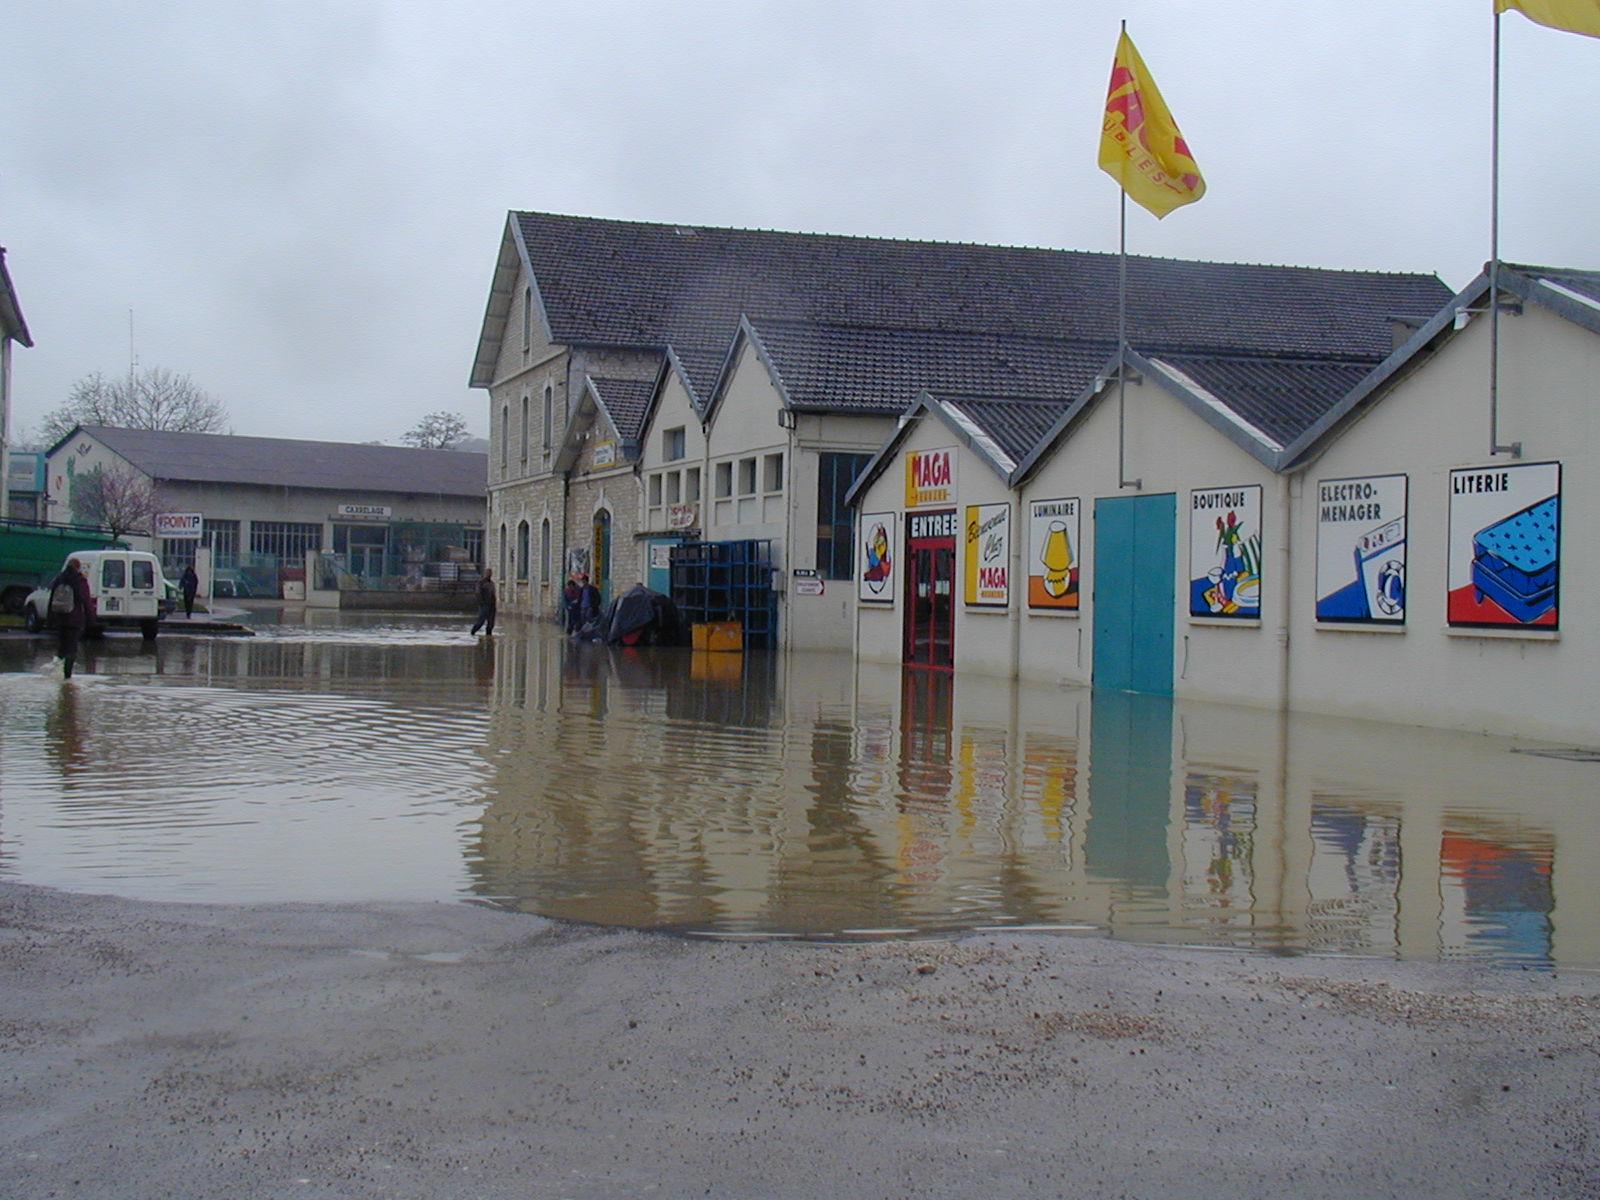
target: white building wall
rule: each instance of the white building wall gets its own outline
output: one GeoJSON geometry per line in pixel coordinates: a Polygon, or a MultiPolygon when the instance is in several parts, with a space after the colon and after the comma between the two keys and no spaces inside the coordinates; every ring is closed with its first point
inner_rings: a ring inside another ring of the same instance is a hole
{"type": "Polygon", "coordinates": [[[1600,556],[1594,552],[1594,530],[1600,502],[1600,337],[1532,304],[1521,316],[1501,315],[1500,441],[1522,443],[1522,457],[1488,456],[1488,321],[1477,320],[1395,389],[1308,468],[1295,507],[1295,612],[1291,683],[1293,707],[1406,723],[1436,725],[1600,745],[1600,556]],[[1561,556],[1559,584],[1559,632],[1450,629],[1445,616],[1450,470],[1456,468],[1561,461],[1561,556]],[[1318,480],[1407,473],[1406,616],[1403,632],[1321,625],[1315,620],[1318,480]]]}
{"type": "Polygon", "coordinates": [[[642,434],[639,530],[657,533],[677,532],[669,523],[668,476],[678,474],[678,494],[683,497],[689,470],[699,471],[700,497],[693,502],[696,512],[689,528],[700,528],[705,516],[706,486],[706,438],[690,396],[680,377],[674,372],[669,374],[650,420],[642,434]],[[680,459],[668,461],[664,451],[666,431],[679,428],[684,429],[684,454],[680,459]],[[661,505],[650,504],[656,488],[660,489],[661,505]],[[652,477],[661,479],[661,484],[651,485],[652,477]]]}
{"type": "Polygon", "coordinates": [[[1177,527],[1174,597],[1174,693],[1246,704],[1278,703],[1282,687],[1282,628],[1287,610],[1283,571],[1284,481],[1151,380],[1127,388],[1125,476],[1142,481],[1140,489],[1118,487],[1118,409],[1114,390],[1100,397],[1025,486],[1021,498],[1024,515],[1030,501],[1062,497],[1080,497],[1081,586],[1078,618],[1032,613],[1023,620],[1020,661],[1024,677],[1053,682],[1092,683],[1095,571],[1095,499],[1106,497],[1176,493],[1177,527]],[[1259,622],[1189,617],[1188,582],[1190,575],[1190,494],[1193,489],[1262,484],[1263,579],[1259,622]]]}

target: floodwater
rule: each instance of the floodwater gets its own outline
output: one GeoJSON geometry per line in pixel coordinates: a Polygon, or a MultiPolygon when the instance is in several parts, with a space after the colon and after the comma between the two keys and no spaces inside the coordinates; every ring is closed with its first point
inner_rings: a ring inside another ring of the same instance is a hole
{"type": "Polygon", "coordinates": [[[713,655],[569,645],[551,629],[506,626],[493,641],[470,638],[464,621],[308,613],[243,640],[174,635],[88,644],[76,678],[64,684],[44,639],[0,638],[0,878],[139,898],[217,902],[467,900],[580,921],[711,934],[863,938],[998,927],[1055,929],[1159,943],[1587,968],[1600,965],[1600,763],[1537,743],[865,666],[840,656],[713,655]]]}

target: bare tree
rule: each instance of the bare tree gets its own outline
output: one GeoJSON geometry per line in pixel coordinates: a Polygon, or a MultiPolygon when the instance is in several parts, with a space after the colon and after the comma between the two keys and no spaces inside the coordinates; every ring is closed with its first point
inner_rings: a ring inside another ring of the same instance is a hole
{"type": "Polygon", "coordinates": [[[73,478],[70,496],[74,523],[100,526],[110,531],[117,539],[130,532],[147,533],[151,531],[155,514],[162,510],[164,501],[160,489],[148,476],[125,468],[101,466],[73,478]]]}
{"type": "Polygon", "coordinates": [[[466,437],[467,425],[461,415],[440,409],[424,416],[414,428],[402,435],[400,440],[408,445],[419,448],[449,449],[466,437]]]}
{"type": "Polygon", "coordinates": [[[109,378],[97,371],[75,383],[66,402],[47,413],[40,423],[40,435],[47,444],[55,443],[79,424],[138,429],[209,433],[227,432],[228,418],[226,407],[195,384],[189,376],[154,367],[140,369],[123,378],[109,378]]]}

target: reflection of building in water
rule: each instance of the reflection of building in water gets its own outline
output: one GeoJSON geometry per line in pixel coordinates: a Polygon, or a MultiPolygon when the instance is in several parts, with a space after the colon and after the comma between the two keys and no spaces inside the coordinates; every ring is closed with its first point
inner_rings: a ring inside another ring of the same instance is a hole
{"type": "Polygon", "coordinates": [[[1441,941],[1444,958],[1486,957],[1542,965],[1552,964],[1553,846],[1530,840],[1526,834],[1498,833],[1482,828],[1469,832],[1447,828],[1440,844],[1441,886],[1441,941]]]}
{"type": "MultiPolygon", "coordinates": [[[[1553,848],[1559,839],[1597,840],[1574,815],[1571,764],[1511,755],[1487,739],[1306,718],[1264,720],[1257,711],[1131,695],[1024,689],[870,668],[852,674],[833,660],[771,659],[723,677],[696,676],[688,655],[633,650],[626,659],[538,639],[515,646],[525,665],[498,664],[487,754],[491,779],[474,867],[480,892],[538,912],[619,924],[804,932],[1036,924],[1092,925],[1129,938],[1431,958],[1446,953],[1554,958],[1565,947],[1599,961],[1594,935],[1553,908],[1553,848]],[[1538,831],[1507,839],[1490,818],[1538,831]]],[[[1594,868],[1573,885],[1595,895],[1594,868]]]]}
{"type": "Polygon", "coordinates": [[[1308,948],[1352,952],[1384,950],[1397,945],[1398,893],[1401,869],[1401,822],[1393,813],[1368,810],[1314,793],[1311,798],[1310,827],[1311,855],[1307,875],[1308,904],[1304,915],[1308,948]]]}

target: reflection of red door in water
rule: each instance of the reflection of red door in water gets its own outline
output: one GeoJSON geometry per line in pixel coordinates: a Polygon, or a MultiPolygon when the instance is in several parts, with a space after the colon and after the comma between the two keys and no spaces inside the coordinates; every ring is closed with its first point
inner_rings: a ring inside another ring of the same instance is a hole
{"type": "Polygon", "coordinates": [[[903,661],[908,665],[949,669],[953,667],[955,546],[956,518],[954,509],[939,512],[907,514],[905,615],[903,661]]]}

